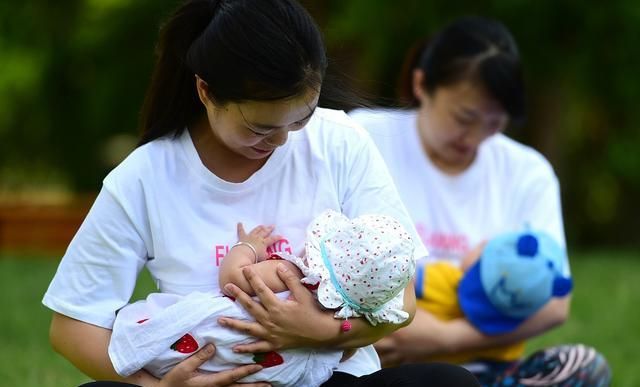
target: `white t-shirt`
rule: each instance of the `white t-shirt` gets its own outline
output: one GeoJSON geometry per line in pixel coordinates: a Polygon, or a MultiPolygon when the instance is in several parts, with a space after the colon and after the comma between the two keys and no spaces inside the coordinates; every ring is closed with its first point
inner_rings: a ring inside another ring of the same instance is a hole
{"type": "Polygon", "coordinates": [[[358,109],[349,114],[367,129],[381,153],[393,177],[401,197],[415,223],[416,228],[428,250],[430,260],[448,260],[458,264],[465,254],[479,243],[503,232],[523,230],[527,226],[533,229],[545,231],[557,239],[561,245],[565,247],[565,241],[558,180],[550,164],[540,153],[501,134],[494,135],[480,145],[476,158],[468,169],[455,176],[448,175],[436,168],[423,150],[417,127],[417,111],[384,109],[376,110],[358,109]]]}
{"type": "MultiPolygon", "coordinates": [[[[368,135],[343,112],[318,108],[306,128],[289,134],[288,143],[276,149],[263,167],[243,183],[230,183],[219,178],[203,166],[187,130],[178,139],[170,136],[153,141],[137,149],[105,178],[101,192],[64,256],[42,302],[56,312],[88,323],[111,329],[117,311],[129,302],[139,271],[146,266],[162,292],[184,295],[194,291],[218,292],[218,267],[230,247],[237,241],[236,224],[241,221],[248,230],[259,224],[276,224],[274,232],[287,238],[274,245],[274,250],[298,254],[303,253],[305,232],[310,221],[325,209],[334,209],[352,218],[369,212],[394,216],[415,235],[415,230],[382,159],[368,135]]],[[[367,346],[339,366],[338,370],[359,376],[380,369],[379,361],[372,346],[367,346]]],[[[416,235],[416,258],[427,254],[416,235]]]]}

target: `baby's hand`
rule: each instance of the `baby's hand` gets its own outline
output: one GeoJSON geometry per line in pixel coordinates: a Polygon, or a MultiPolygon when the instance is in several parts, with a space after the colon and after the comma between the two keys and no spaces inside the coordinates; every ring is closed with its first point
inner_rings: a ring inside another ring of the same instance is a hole
{"type": "Polygon", "coordinates": [[[244,242],[250,244],[255,250],[257,261],[257,263],[267,258],[267,247],[268,247],[279,240],[284,239],[279,235],[271,235],[274,228],[272,225],[268,226],[260,225],[251,230],[247,235],[242,224],[243,223],[238,223],[237,228],[238,238],[239,242],[244,242]]]}

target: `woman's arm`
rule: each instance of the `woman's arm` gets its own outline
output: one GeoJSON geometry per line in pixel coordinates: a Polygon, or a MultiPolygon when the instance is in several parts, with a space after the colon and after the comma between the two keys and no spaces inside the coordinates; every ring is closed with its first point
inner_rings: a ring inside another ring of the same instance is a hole
{"type": "MultiPolygon", "coordinates": [[[[139,371],[127,378],[122,378],[115,372],[108,354],[108,347],[111,334],[110,330],[76,320],[55,312],[50,327],[50,340],[54,350],[66,358],[81,371],[93,379],[100,380],[123,381],[145,387],[179,387],[186,386],[195,387],[236,386],[235,381],[259,371],[263,368],[256,364],[248,365],[217,373],[207,374],[198,372],[198,368],[215,354],[215,347],[210,344],[175,366],[172,370],[159,380],[143,370],[139,371]]],[[[268,383],[242,384],[243,387],[267,387],[268,383]]]]}
{"type": "Polygon", "coordinates": [[[491,336],[484,335],[475,328],[465,319],[457,319],[449,322],[450,330],[446,336],[447,340],[447,345],[443,350],[447,352],[457,352],[469,350],[486,348],[510,344],[536,336],[553,328],[562,324],[568,319],[570,306],[570,296],[560,298],[555,298],[551,300],[539,311],[528,319],[515,330],[506,334],[491,336]]]}
{"type": "MultiPolygon", "coordinates": [[[[240,352],[263,352],[280,348],[311,347],[346,349],[361,347],[372,343],[403,326],[398,324],[380,324],[373,326],[363,319],[351,319],[352,329],[344,333],[341,329],[342,320],[334,319],[332,311],[322,311],[311,293],[301,284],[297,275],[289,270],[282,264],[278,268],[278,274],[294,296],[287,300],[279,300],[251,267],[244,269],[244,275],[261,302],[257,302],[235,285],[227,285],[226,292],[233,296],[257,321],[251,322],[222,318],[220,324],[244,332],[261,340],[257,342],[235,347],[240,352]]],[[[410,316],[406,323],[410,322],[415,312],[415,297],[412,285],[408,285],[404,294],[405,302],[404,309],[410,316]]]]}
{"type": "MultiPolygon", "coordinates": [[[[412,321],[416,312],[416,302],[414,286],[412,282],[404,289],[404,301],[403,310],[409,314],[409,318],[401,324],[377,324],[374,328],[365,318],[351,319],[352,329],[347,332],[341,332],[330,342],[331,346],[344,349],[357,348],[372,344],[399,329],[408,326],[412,321]]],[[[338,320],[333,317],[333,313],[331,313],[331,325],[335,324],[336,320],[340,325],[343,320],[338,320]]]]}
{"type": "Polygon", "coordinates": [[[138,372],[125,380],[116,373],[108,354],[108,347],[111,334],[110,330],[86,323],[54,312],[49,333],[51,343],[54,350],[66,358],[81,371],[91,378],[98,380],[121,380],[144,386],[152,386],[157,385],[158,379],[143,371],[138,372]]]}
{"type": "Polygon", "coordinates": [[[559,299],[552,299],[539,311],[514,331],[503,335],[489,336],[479,331],[467,320],[462,318],[449,321],[441,321],[425,310],[419,309],[410,325],[397,331],[374,344],[384,366],[402,363],[424,361],[435,355],[455,353],[506,345],[536,336],[563,323],[568,317],[569,312],[570,296],[559,299]]]}

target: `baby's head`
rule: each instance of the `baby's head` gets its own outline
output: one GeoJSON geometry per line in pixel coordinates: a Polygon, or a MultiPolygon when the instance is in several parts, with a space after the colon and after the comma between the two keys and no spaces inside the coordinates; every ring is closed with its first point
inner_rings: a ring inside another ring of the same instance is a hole
{"type": "Polygon", "coordinates": [[[458,293],[460,305],[465,315],[478,329],[487,334],[499,334],[512,331],[526,319],[536,312],[553,297],[563,297],[572,290],[572,281],[568,272],[566,252],[551,236],[542,232],[527,231],[514,233],[505,233],[490,240],[483,249],[481,257],[468,269],[460,283],[458,293]]]}
{"type": "Polygon", "coordinates": [[[306,268],[301,268],[306,276],[305,282],[319,281],[318,299],[323,306],[329,309],[338,309],[335,316],[341,318],[365,316],[373,325],[382,322],[401,323],[409,317],[403,310],[403,291],[412,277],[415,269],[414,242],[408,233],[398,221],[388,216],[380,215],[365,215],[352,219],[332,210],[324,212],[311,223],[307,230],[306,255],[306,268]]]}

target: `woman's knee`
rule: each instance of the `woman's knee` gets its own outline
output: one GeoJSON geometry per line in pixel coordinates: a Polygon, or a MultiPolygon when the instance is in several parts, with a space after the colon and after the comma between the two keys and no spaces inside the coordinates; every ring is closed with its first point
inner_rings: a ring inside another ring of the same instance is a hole
{"type": "Polygon", "coordinates": [[[497,385],[511,385],[522,380],[535,381],[536,385],[544,386],[567,385],[578,385],[605,387],[610,385],[612,376],[610,367],[605,357],[594,348],[580,344],[572,344],[570,345],[560,345],[540,350],[527,357],[515,367],[506,372],[497,385]]]}

